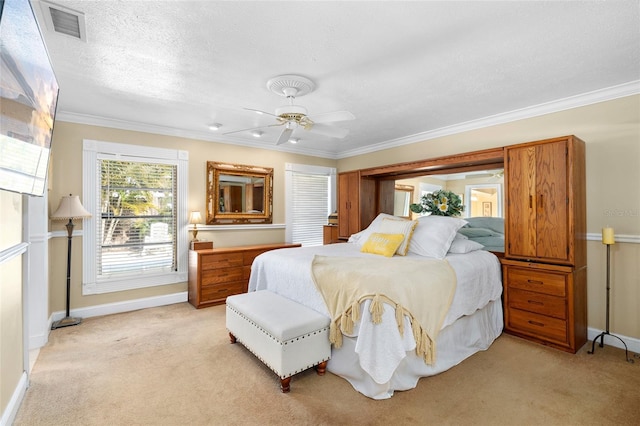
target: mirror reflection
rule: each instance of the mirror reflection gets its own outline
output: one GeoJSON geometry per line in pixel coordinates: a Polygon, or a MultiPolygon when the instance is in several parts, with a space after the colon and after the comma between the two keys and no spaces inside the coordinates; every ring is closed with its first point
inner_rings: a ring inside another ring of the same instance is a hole
{"type": "Polygon", "coordinates": [[[273,169],[256,166],[207,162],[207,224],[231,224],[272,223],[272,213],[273,169]]]}
{"type": "Polygon", "coordinates": [[[465,199],[468,200],[465,207],[465,217],[503,217],[502,208],[502,184],[473,184],[465,186],[465,199]]]}
{"type": "MultiPolygon", "coordinates": [[[[396,180],[396,185],[412,185],[419,189],[412,197],[414,203],[418,203],[423,195],[443,189],[453,192],[460,196],[465,207],[461,217],[469,223],[458,231],[466,237],[483,245],[486,250],[498,253],[504,252],[504,169],[499,169],[450,174],[424,176],[410,179],[396,180]]],[[[393,208],[398,208],[396,203],[393,208]]]]}
{"type": "Polygon", "coordinates": [[[264,212],[264,178],[262,177],[239,175],[221,174],[219,177],[219,213],[240,213],[259,214],[264,212]]]}
{"type": "Polygon", "coordinates": [[[410,218],[410,210],[409,206],[413,201],[414,187],[411,185],[398,185],[398,183],[395,187],[394,200],[394,215],[399,217],[410,218]]]}
{"type": "Polygon", "coordinates": [[[503,210],[504,200],[503,196],[504,174],[503,169],[486,170],[451,174],[433,175],[401,180],[396,180],[396,185],[407,185],[419,188],[413,195],[413,203],[419,202],[420,198],[427,193],[442,189],[454,192],[461,197],[465,209],[462,214],[463,218],[480,216],[484,218],[486,213],[491,217],[503,217],[503,210]],[[492,205],[482,204],[488,202],[492,205]]]}

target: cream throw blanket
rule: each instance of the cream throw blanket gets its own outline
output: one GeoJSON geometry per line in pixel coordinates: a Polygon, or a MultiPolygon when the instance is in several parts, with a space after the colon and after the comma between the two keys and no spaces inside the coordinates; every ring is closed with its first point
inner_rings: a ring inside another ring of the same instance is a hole
{"type": "Polygon", "coordinates": [[[320,256],[315,255],[312,264],[312,277],[327,306],[332,319],[330,330],[330,341],[338,349],[342,344],[342,333],[349,334],[353,332],[353,326],[360,318],[360,303],[366,299],[371,299],[370,309],[373,323],[380,324],[383,310],[383,302],[395,308],[395,317],[401,336],[404,332],[404,315],[409,318],[416,343],[416,353],[429,365],[435,362],[435,341],[452,302],[456,287],[456,274],[447,261],[434,259],[392,258],[347,258],[320,256]]]}

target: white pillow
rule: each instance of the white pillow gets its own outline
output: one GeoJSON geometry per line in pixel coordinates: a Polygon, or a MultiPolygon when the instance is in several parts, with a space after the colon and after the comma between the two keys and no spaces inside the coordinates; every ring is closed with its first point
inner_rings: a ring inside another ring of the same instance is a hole
{"type": "Polygon", "coordinates": [[[412,237],[412,234],[417,224],[417,221],[413,221],[397,218],[384,218],[379,226],[378,232],[384,234],[403,234],[404,236],[403,240],[397,249],[395,253],[401,256],[405,256],[408,250],[409,243],[412,237]]]}
{"type": "Polygon", "coordinates": [[[449,253],[461,254],[465,254],[474,251],[483,249],[484,246],[478,242],[467,239],[458,238],[454,238],[449,249],[449,253]]]}
{"type": "Polygon", "coordinates": [[[443,259],[446,255],[455,237],[458,230],[468,222],[459,218],[444,216],[431,215],[418,218],[418,223],[413,233],[409,246],[409,252],[422,256],[443,259]]]}
{"type": "Polygon", "coordinates": [[[389,214],[380,213],[371,223],[368,227],[361,231],[357,233],[353,234],[349,237],[348,242],[353,243],[357,243],[360,247],[367,241],[371,234],[378,232],[379,226],[384,218],[401,219],[397,217],[389,214]]]}

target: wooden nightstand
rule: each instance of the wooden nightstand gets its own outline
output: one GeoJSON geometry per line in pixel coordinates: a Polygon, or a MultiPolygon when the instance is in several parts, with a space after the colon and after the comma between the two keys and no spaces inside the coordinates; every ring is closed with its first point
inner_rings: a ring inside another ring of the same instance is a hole
{"type": "Polygon", "coordinates": [[[212,249],[213,247],[213,242],[211,241],[191,241],[190,244],[190,248],[191,250],[195,250],[212,249]]]}
{"type": "Polygon", "coordinates": [[[331,244],[339,242],[338,237],[338,226],[336,225],[323,225],[323,243],[324,245],[331,244]]]}

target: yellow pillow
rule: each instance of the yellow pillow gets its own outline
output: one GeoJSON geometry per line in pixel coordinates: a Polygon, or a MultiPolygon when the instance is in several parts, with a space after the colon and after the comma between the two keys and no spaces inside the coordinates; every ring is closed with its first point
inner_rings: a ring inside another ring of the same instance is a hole
{"type": "Polygon", "coordinates": [[[379,254],[388,257],[392,257],[404,239],[404,234],[392,234],[372,233],[362,247],[360,252],[366,253],[379,254]]]}
{"type": "Polygon", "coordinates": [[[396,254],[403,256],[407,253],[412,235],[417,224],[417,220],[412,221],[399,219],[384,218],[381,223],[377,231],[386,234],[403,234],[404,238],[397,250],[396,254]]]}

